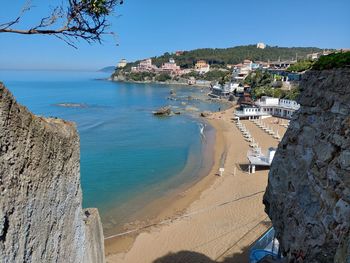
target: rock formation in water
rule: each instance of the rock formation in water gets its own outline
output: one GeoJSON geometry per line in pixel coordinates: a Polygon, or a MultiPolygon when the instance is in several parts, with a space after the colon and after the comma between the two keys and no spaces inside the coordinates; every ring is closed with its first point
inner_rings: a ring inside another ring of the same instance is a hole
{"type": "Polygon", "coordinates": [[[171,112],[171,107],[169,106],[164,106],[153,112],[154,115],[163,116],[167,116],[171,115],[172,111],[171,112]]]}
{"type": "Polygon", "coordinates": [[[74,124],[59,119],[38,117],[29,112],[26,108],[18,104],[8,90],[0,82],[0,262],[4,263],[15,262],[72,262],[96,263],[105,262],[104,257],[103,232],[97,209],[82,210],[82,194],[80,184],[80,167],[79,138],[74,124]]]}
{"type": "Polygon", "coordinates": [[[301,84],[302,91],[299,101],[302,107],[295,115],[275,155],[269,175],[269,182],[264,198],[266,210],[272,221],[277,233],[283,253],[289,258],[290,262],[297,258],[301,262],[313,263],[350,262],[350,237],[349,233],[350,225],[350,68],[319,71],[310,71],[306,73],[301,84]]]}

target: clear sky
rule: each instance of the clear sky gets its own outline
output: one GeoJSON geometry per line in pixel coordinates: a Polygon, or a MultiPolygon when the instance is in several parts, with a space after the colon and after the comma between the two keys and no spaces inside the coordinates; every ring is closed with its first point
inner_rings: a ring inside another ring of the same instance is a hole
{"type": "MultiPolygon", "coordinates": [[[[76,50],[56,38],[48,36],[28,36],[0,33],[0,69],[98,69],[105,66],[115,65],[121,58],[125,58],[129,61],[162,54],[167,51],[186,50],[207,47],[228,47],[263,42],[269,45],[288,46],[313,46],[323,48],[350,48],[350,0],[210,0],[124,0],[124,4],[116,9],[116,14],[110,18],[111,28],[117,35],[117,40],[107,35],[102,45],[96,44],[90,45],[81,41],[77,44],[79,48],[76,50]]],[[[16,27],[24,28],[29,24],[35,24],[40,18],[48,13],[49,8],[66,0],[32,0],[34,7],[30,13],[23,17],[23,23],[16,27]]],[[[16,16],[25,0],[1,0],[0,17],[0,24],[7,21],[16,16]]]]}

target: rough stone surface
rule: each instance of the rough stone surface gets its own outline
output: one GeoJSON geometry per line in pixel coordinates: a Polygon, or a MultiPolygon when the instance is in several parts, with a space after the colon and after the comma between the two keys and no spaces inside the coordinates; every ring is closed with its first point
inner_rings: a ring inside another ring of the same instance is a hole
{"type": "Polygon", "coordinates": [[[38,117],[32,114],[24,107],[18,104],[8,90],[0,82],[0,263],[21,262],[88,262],[104,262],[103,235],[101,224],[97,210],[88,210],[84,212],[82,208],[82,195],[80,186],[79,143],[79,138],[74,124],[57,119],[38,117]]]}
{"type": "Polygon", "coordinates": [[[264,199],[266,210],[272,221],[277,233],[283,252],[292,263],[296,259],[300,262],[315,263],[350,262],[350,240],[349,236],[350,222],[350,69],[337,69],[325,71],[311,71],[306,73],[301,84],[302,91],[299,101],[302,107],[295,115],[275,155],[269,175],[269,180],[264,199]]]}

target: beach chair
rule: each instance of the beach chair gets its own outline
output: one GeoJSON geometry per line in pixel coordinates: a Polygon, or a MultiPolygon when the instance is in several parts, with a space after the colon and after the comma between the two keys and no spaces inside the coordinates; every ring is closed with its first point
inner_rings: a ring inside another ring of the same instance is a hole
{"type": "Polygon", "coordinates": [[[251,134],[249,133],[245,133],[242,135],[246,138],[250,138],[251,136],[251,134]]]}
{"type": "Polygon", "coordinates": [[[276,131],[276,134],[272,137],[278,140],[280,140],[281,139],[279,135],[278,131],[276,131]]]}

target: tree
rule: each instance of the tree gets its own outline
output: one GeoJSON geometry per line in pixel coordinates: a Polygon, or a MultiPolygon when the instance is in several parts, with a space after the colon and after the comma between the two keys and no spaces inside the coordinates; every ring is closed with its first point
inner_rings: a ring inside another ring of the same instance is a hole
{"type": "Polygon", "coordinates": [[[169,74],[165,73],[161,73],[161,74],[156,76],[155,79],[157,81],[162,82],[166,82],[167,80],[171,80],[171,76],[169,74]]]}
{"type": "Polygon", "coordinates": [[[292,72],[301,72],[305,71],[309,69],[313,66],[314,62],[309,60],[303,60],[296,63],[297,64],[292,65],[287,68],[287,71],[292,72]]]}
{"type": "Polygon", "coordinates": [[[106,31],[109,25],[107,18],[113,11],[116,5],[123,3],[123,0],[67,0],[60,5],[55,7],[50,15],[42,18],[37,24],[25,29],[19,29],[14,27],[19,25],[24,14],[29,11],[32,7],[29,0],[28,0],[22,9],[18,17],[8,22],[0,24],[0,33],[11,33],[31,35],[37,34],[54,36],[64,41],[68,44],[76,48],[74,44],[77,39],[82,39],[88,42],[88,43],[97,42],[101,43],[102,34],[114,34],[111,32],[106,31]]]}

